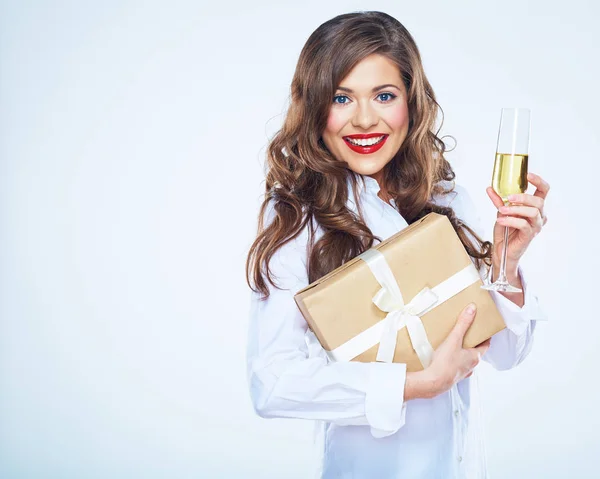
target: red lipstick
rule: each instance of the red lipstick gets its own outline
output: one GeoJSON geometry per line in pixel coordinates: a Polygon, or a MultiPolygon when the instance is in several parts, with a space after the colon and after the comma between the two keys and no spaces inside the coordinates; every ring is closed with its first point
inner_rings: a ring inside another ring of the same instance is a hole
{"type": "Polygon", "coordinates": [[[354,151],[361,154],[369,154],[373,153],[377,151],[383,146],[387,139],[389,135],[381,133],[373,133],[369,134],[359,134],[344,136],[343,138],[346,144],[354,151]],[[364,146],[358,145],[353,143],[348,139],[356,140],[360,140],[373,138],[384,137],[377,143],[372,145],[364,146]]]}

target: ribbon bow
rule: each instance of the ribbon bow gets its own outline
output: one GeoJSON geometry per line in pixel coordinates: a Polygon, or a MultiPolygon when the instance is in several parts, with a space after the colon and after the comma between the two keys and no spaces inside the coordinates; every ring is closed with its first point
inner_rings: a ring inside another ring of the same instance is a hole
{"type": "Polygon", "coordinates": [[[359,256],[362,260],[366,261],[381,287],[372,300],[379,309],[387,313],[386,317],[382,320],[383,326],[376,360],[382,362],[392,362],[394,355],[397,339],[397,332],[406,326],[413,348],[424,368],[430,364],[433,351],[420,317],[435,306],[439,300],[438,296],[428,287],[423,288],[409,303],[405,304],[401,291],[389,266],[382,253],[375,249],[369,249],[359,256]]]}
{"type": "Polygon", "coordinates": [[[373,302],[381,310],[388,313],[385,319],[376,360],[383,362],[392,362],[395,350],[398,331],[406,326],[413,347],[424,368],[430,364],[433,348],[429,342],[420,316],[437,303],[438,297],[430,288],[426,287],[419,292],[408,304],[404,305],[402,296],[397,297],[383,286],[374,297],[373,302]]]}

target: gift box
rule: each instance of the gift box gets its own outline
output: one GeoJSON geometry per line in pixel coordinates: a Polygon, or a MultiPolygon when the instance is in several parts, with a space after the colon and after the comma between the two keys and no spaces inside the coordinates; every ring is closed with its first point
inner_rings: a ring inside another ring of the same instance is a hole
{"type": "Polygon", "coordinates": [[[443,342],[455,325],[460,313],[470,301],[477,305],[477,315],[464,338],[463,347],[474,347],[504,328],[505,324],[489,292],[481,288],[482,282],[477,270],[447,217],[435,213],[431,213],[344,264],[296,293],[294,299],[302,314],[331,359],[335,361],[388,362],[407,363],[407,371],[420,371],[429,364],[433,351],[443,342]]]}

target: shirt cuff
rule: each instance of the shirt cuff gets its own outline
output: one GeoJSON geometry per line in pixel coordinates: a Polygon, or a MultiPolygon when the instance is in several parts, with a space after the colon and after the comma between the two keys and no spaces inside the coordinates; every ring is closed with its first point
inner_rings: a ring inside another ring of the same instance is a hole
{"type": "Polygon", "coordinates": [[[404,392],[406,377],[406,364],[400,363],[387,363],[373,362],[371,368],[368,387],[365,400],[365,416],[371,428],[372,437],[381,438],[394,434],[397,430],[405,424],[406,410],[406,404],[404,400],[404,392]]]}
{"type": "Polygon", "coordinates": [[[524,303],[521,308],[497,291],[490,291],[492,297],[508,329],[518,335],[523,334],[527,329],[531,320],[548,320],[547,316],[540,307],[538,299],[531,291],[523,274],[521,266],[518,266],[518,274],[520,278],[524,295],[524,303]]]}

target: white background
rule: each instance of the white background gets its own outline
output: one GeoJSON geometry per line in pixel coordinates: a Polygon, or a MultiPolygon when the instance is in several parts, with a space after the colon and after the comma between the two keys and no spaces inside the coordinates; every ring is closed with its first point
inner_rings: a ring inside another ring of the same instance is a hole
{"type": "Polygon", "coordinates": [[[315,1],[125,2],[42,2],[14,0],[0,3],[0,476],[4,478],[308,478],[313,470],[312,425],[301,421],[260,419],[252,411],[245,380],[245,347],[249,292],[244,276],[244,262],[255,233],[257,213],[264,187],[263,160],[268,140],[281,124],[296,60],[306,39],[320,24],[338,14],[363,9],[382,10],[401,20],[418,41],[427,73],[445,113],[444,133],[454,135],[459,145],[449,156],[460,183],[470,190],[490,231],[496,214],[484,191],[490,181],[500,107],[525,106],[532,109],[530,169],[546,178],[553,188],[547,202],[549,222],[523,259],[531,282],[551,320],[537,327],[534,351],[518,369],[501,373],[481,364],[488,461],[492,478],[533,478],[596,477],[600,424],[598,378],[598,313],[592,305],[597,285],[598,253],[594,227],[599,154],[598,7],[590,1],[522,2],[315,1]]]}

